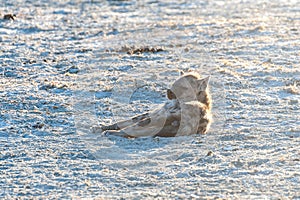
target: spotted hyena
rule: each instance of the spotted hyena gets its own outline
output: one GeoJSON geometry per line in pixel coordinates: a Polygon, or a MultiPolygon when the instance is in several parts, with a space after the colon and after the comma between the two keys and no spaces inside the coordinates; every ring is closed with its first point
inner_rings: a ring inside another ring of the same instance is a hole
{"type": "Polygon", "coordinates": [[[204,134],[208,131],[212,120],[211,111],[211,98],[208,87],[209,81],[209,77],[201,79],[199,74],[194,72],[194,73],[185,74],[175,81],[170,89],[167,90],[167,94],[168,100],[163,106],[151,112],[139,115],[127,120],[121,121],[111,125],[97,127],[93,127],[93,131],[96,132],[100,131],[105,133],[107,135],[114,135],[126,137],[140,137],[151,136],[170,137],[195,134],[197,133],[204,134]]]}

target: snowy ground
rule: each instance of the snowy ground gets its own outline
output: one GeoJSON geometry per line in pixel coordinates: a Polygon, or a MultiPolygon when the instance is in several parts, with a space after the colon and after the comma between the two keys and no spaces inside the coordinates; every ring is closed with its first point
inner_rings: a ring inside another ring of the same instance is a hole
{"type": "Polygon", "coordinates": [[[2,19],[5,14],[16,14],[16,20],[0,20],[0,198],[57,198],[154,199],[300,199],[300,1],[268,1],[162,1],[158,0],[136,1],[65,0],[47,1],[20,0],[10,1],[0,0],[0,14],[2,19]],[[165,101],[165,91],[178,76],[180,71],[196,70],[204,76],[212,75],[211,91],[214,102],[214,124],[208,135],[171,138],[142,138],[133,140],[90,134],[89,125],[104,124],[152,109],[165,101]]]}

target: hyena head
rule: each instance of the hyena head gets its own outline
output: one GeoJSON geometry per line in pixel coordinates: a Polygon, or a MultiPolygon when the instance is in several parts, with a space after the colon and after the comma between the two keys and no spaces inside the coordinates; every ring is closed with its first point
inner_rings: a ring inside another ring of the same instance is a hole
{"type": "Polygon", "coordinates": [[[201,79],[199,74],[197,73],[189,73],[184,75],[175,81],[172,86],[167,92],[168,98],[171,99],[177,99],[180,101],[199,101],[204,104],[206,104],[209,108],[211,102],[210,98],[209,89],[208,85],[210,77],[208,77],[201,79]]]}

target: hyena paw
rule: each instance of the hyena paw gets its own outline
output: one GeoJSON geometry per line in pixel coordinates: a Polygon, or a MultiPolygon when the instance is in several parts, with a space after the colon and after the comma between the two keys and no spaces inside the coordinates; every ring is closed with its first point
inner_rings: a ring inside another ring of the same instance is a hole
{"type": "Polygon", "coordinates": [[[111,130],[107,130],[102,133],[106,136],[112,135],[117,136],[123,136],[124,135],[121,131],[111,130]]]}
{"type": "Polygon", "coordinates": [[[101,127],[102,126],[93,126],[89,129],[92,131],[90,132],[95,134],[98,133],[102,133],[103,131],[101,127]]]}

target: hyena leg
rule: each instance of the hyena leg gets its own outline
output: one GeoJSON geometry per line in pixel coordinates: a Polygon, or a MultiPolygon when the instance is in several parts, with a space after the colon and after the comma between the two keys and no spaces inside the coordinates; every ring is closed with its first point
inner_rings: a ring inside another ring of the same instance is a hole
{"type": "Polygon", "coordinates": [[[124,137],[129,138],[133,138],[138,137],[151,135],[152,134],[148,132],[151,131],[146,128],[145,130],[145,126],[147,126],[151,121],[150,117],[134,124],[130,126],[128,126],[120,130],[107,130],[103,133],[106,135],[111,135],[124,137]]]}
{"type": "Polygon", "coordinates": [[[134,138],[134,137],[125,133],[124,131],[120,130],[108,130],[104,132],[104,135],[111,135],[123,137],[128,138],[134,138]]]}
{"type": "Polygon", "coordinates": [[[103,131],[110,130],[120,130],[126,127],[131,126],[137,123],[139,123],[148,118],[149,118],[149,113],[144,113],[146,114],[142,114],[134,117],[128,120],[121,121],[111,125],[106,126],[102,126],[100,127],[103,131]]]}
{"type": "Polygon", "coordinates": [[[154,136],[163,128],[161,127],[154,127],[156,126],[144,127],[140,126],[137,124],[135,124],[135,125],[127,127],[119,131],[123,134],[129,135],[131,137],[139,137],[154,136]]]}
{"type": "Polygon", "coordinates": [[[92,126],[91,129],[92,133],[97,133],[109,130],[120,130],[120,129],[117,124],[116,122],[115,124],[104,126],[92,126]]]}
{"type": "Polygon", "coordinates": [[[116,135],[121,135],[121,136],[125,135],[126,138],[128,134],[131,137],[137,137],[154,136],[158,133],[159,133],[161,129],[163,129],[166,119],[165,112],[155,112],[150,114],[152,115],[142,119],[138,118],[140,119],[137,122],[130,126],[127,126],[119,131],[119,133],[111,132],[109,132],[109,134],[116,135]]]}

